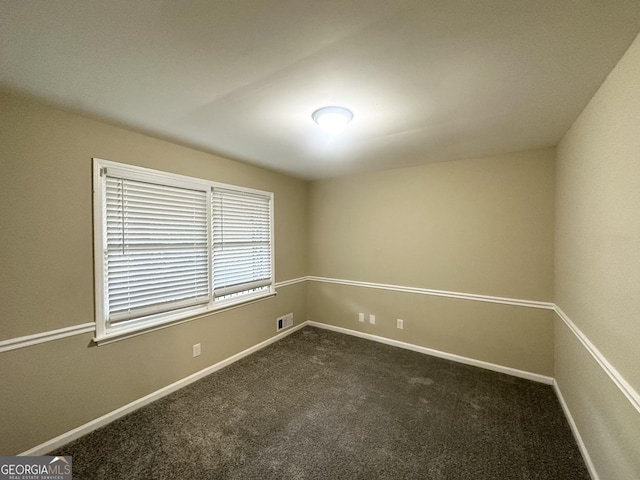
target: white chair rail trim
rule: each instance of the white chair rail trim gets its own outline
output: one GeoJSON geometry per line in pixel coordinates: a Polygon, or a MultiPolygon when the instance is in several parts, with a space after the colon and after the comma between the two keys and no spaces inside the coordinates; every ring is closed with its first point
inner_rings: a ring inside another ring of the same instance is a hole
{"type": "Polygon", "coordinates": [[[0,341],[0,353],[43,343],[68,337],[96,331],[95,330],[95,322],[91,322],[78,325],[66,327],[30,335],[18,337],[0,341]]]}
{"type": "MultiPolygon", "coordinates": [[[[280,288],[308,281],[386,290],[408,293],[436,296],[533,308],[553,310],[579,340],[586,349],[639,413],[640,413],[640,395],[625,379],[586,336],[555,303],[484,295],[395,285],[315,276],[306,276],[274,283],[276,288],[280,288]]],[[[95,323],[92,322],[0,341],[0,353],[86,333],[95,333],[95,323]]]]}
{"type": "Polygon", "coordinates": [[[554,310],[558,316],[567,326],[570,330],[578,339],[595,360],[638,412],[640,414],[640,395],[625,379],[588,338],[573,322],[563,311],[560,307],[556,305],[554,310]]]}
{"type": "MultiPolygon", "coordinates": [[[[71,326],[24,336],[12,338],[0,341],[0,353],[17,349],[31,346],[68,337],[89,333],[95,333],[95,321],[83,324],[71,326]]],[[[306,276],[275,283],[276,289],[303,282],[307,280],[306,276]]]]}
{"type": "Polygon", "coordinates": [[[511,305],[518,306],[554,310],[554,304],[549,302],[493,296],[478,294],[431,289],[415,287],[376,283],[314,276],[308,276],[308,280],[317,282],[337,284],[370,288],[417,294],[452,298],[476,301],[511,305]]]}

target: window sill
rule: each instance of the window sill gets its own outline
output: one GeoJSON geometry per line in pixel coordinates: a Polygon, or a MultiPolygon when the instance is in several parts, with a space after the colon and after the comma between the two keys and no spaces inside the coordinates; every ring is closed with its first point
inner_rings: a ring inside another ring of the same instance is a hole
{"type": "Polygon", "coordinates": [[[170,327],[234,309],[265,300],[276,296],[277,292],[273,291],[233,301],[229,301],[211,308],[207,306],[192,309],[178,315],[174,314],[161,319],[157,319],[126,326],[116,327],[112,327],[101,335],[97,335],[92,339],[96,345],[100,346],[170,327]]]}

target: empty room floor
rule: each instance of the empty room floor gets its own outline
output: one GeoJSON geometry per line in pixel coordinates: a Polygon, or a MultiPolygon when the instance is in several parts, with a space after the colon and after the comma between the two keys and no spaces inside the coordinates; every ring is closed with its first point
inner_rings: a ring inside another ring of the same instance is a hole
{"type": "Polygon", "coordinates": [[[527,479],[590,479],[553,387],[322,329],[307,327],[205,378],[136,411],[51,453],[72,455],[74,479],[348,479],[527,479]]]}

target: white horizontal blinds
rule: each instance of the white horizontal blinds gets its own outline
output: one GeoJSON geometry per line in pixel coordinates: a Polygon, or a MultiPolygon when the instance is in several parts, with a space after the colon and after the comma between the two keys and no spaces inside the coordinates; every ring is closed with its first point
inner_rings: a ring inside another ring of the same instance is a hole
{"type": "Polygon", "coordinates": [[[105,249],[106,283],[105,300],[107,304],[108,323],[112,324],[131,319],[205,303],[210,300],[207,199],[208,191],[162,185],[106,175],[105,198],[106,228],[105,249]]]}
{"type": "Polygon", "coordinates": [[[214,299],[219,300],[267,290],[272,283],[271,232],[271,195],[219,187],[214,187],[212,196],[213,238],[213,273],[214,299]]]}

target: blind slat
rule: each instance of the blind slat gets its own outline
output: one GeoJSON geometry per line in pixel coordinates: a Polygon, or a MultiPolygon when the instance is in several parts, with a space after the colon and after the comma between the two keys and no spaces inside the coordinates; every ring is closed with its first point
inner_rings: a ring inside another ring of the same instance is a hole
{"type": "Polygon", "coordinates": [[[167,185],[157,172],[148,176],[140,174],[139,170],[129,178],[126,167],[102,170],[103,221],[101,243],[103,254],[104,279],[101,283],[104,293],[106,327],[148,319],[158,314],[177,312],[197,306],[269,290],[273,284],[272,246],[272,194],[179,179],[167,176],[167,185]]]}
{"type": "Polygon", "coordinates": [[[107,270],[105,292],[108,305],[108,318],[112,324],[148,315],[208,302],[210,297],[207,202],[208,192],[107,176],[105,200],[106,204],[105,263],[107,270]]]}
{"type": "Polygon", "coordinates": [[[226,296],[247,293],[269,286],[272,282],[271,236],[271,201],[270,196],[250,192],[221,188],[214,188],[212,196],[213,280],[215,299],[221,299],[226,296]]]}

